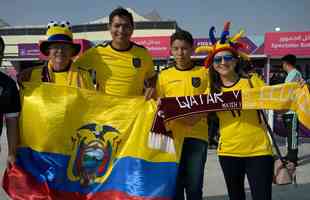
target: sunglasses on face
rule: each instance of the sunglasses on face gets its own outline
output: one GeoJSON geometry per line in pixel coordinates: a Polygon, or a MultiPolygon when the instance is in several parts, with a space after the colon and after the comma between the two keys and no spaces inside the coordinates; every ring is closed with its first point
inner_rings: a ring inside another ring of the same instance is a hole
{"type": "Polygon", "coordinates": [[[232,55],[224,55],[222,56],[215,56],[213,59],[213,63],[216,64],[220,64],[222,61],[223,59],[225,62],[229,62],[234,60],[234,56],[232,55]]]}

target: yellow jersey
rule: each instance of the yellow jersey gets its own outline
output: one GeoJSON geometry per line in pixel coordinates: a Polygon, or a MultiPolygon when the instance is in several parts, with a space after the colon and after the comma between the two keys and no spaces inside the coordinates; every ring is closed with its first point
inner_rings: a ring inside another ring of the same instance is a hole
{"type": "Polygon", "coordinates": [[[97,90],[98,90],[110,95],[123,96],[134,96],[143,95],[144,80],[148,79],[155,74],[154,69],[153,62],[151,57],[147,50],[143,47],[132,42],[129,49],[121,51],[114,49],[110,43],[105,43],[89,49],[76,60],[73,65],[88,70],[92,69],[96,71],[97,90]]]}
{"type": "MultiPolygon", "coordinates": [[[[94,89],[94,86],[90,72],[83,69],[77,69],[73,67],[68,71],[62,72],[54,72],[51,70],[47,70],[49,71],[47,73],[51,80],[51,81],[48,82],[52,82],[58,85],[64,85],[82,88],[85,89],[94,89]]],[[[33,69],[31,73],[31,76],[29,81],[34,82],[42,82],[42,81],[44,66],[38,66],[33,69]]],[[[51,69],[51,68],[52,67],[48,66],[49,69],[51,69]]]]}
{"type": "MultiPolygon", "coordinates": [[[[216,112],[219,118],[220,126],[220,136],[218,150],[218,155],[225,156],[244,157],[255,156],[272,155],[272,147],[269,138],[256,110],[241,110],[237,111],[235,110],[233,111],[228,111],[216,112]]],[[[225,92],[234,90],[238,90],[247,89],[251,88],[248,78],[240,78],[235,84],[229,87],[222,87],[222,91],[225,92]]],[[[254,87],[262,87],[265,83],[254,74],[251,78],[251,82],[254,87]]],[[[208,93],[209,89],[205,92],[208,93]]]]}
{"type": "MultiPolygon", "coordinates": [[[[200,66],[196,66],[192,68],[187,70],[180,70],[175,67],[171,67],[160,72],[158,78],[156,86],[156,92],[158,97],[165,97],[186,96],[190,96],[202,94],[204,93],[208,86],[208,70],[200,66]]],[[[188,133],[186,133],[185,137],[189,137],[203,140],[208,142],[208,126],[206,116],[192,127],[187,127],[188,133]]]]}

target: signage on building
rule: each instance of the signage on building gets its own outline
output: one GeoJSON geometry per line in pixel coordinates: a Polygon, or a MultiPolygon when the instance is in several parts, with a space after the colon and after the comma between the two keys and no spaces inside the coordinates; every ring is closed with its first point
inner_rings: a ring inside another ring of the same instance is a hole
{"type": "MultiPolygon", "coordinates": [[[[21,43],[19,44],[18,45],[18,52],[19,58],[38,58],[44,60],[48,59],[43,55],[42,55],[40,51],[39,46],[37,43],[21,43]]],[[[83,39],[76,39],[75,38],[74,43],[79,43],[81,46],[81,51],[78,53],[80,54],[92,46],[92,44],[90,41],[83,39]]]]}
{"type": "MultiPolygon", "coordinates": [[[[241,43],[245,46],[244,47],[241,51],[247,54],[251,54],[257,48],[256,44],[249,39],[250,38],[244,37],[242,38],[240,38],[239,41],[241,43]]],[[[195,38],[194,41],[194,45],[195,47],[207,45],[212,45],[209,40],[208,38],[195,38]]],[[[208,54],[204,53],[199,53],[201,54],[193,54],[196,56],[205,56],[208,54]]]]}
{"type": "Polygon", "coordinates": [[[143,46],[148,49],[153,58],[166,58],[170,56],[170,37],[168,36],[154,36],[150,37],[135,37],[131,38],[132,41],[138,44],[143,46]]]}
{"type": "Polygon", "coordinates": [[[18,56],[21,58],[38,58],[38,57],[40,54],[40,52],[38,44],[34,43],[20,43],[22,44],[18,44],[18,56]]]}
{"type": "Polygon", "coordinates": [[[294,54],[297,56],[306,56],[310,57],[310,32],[269,32],[265,34],[264,51],[264,53],[270,56],[282,56],[286,54],[294,54]]]}

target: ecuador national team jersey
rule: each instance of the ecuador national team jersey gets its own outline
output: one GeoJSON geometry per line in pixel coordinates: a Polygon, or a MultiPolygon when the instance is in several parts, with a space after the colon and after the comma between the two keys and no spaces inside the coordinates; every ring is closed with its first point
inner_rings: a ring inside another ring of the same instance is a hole
{"type": "MultiPolygon", "coordinates": [[[[55,74],[54,72],[55,78],[55,83],[59,85],[67,85],[67,77],[68,73],[66,72],[56,72],[55,74]]],[[[35,68],[32,72],[30,81],[33,82],[41,82],[42,70],[41,66],[40,68],[35,68]]]]}
{"type": "MultiPolygon", "coordinates": [[[[157,96],[161,97],[190,96],[204,93],[208,86],[208,71],[204,67],[196,66],[192,68],[187,70],[180,70],[174,67],[169,68],[161,71],[158,78],[156,88],[157,96]]],[[[189,133],[185,136],[188,137],[199,139],[206,141],[208,140],[208,128],[207,121],[206,117],[205,117],[191,128],[189,133]]]]}
{"type": "MultiPolygon", "coordinates": [[[[94,89],[91,76],[89,72],[85,70],[81,70],[77,69],[67,72],[52,72],[51,76],[53,80],[52,82],[58,85],[67,85],[75,87],[78,87],[86,89],[94,89]]],[[[42,82],[42,71],[44,67],[42,66],[38,66],[33,69],[31,73],[30,81],[33,82],[42,82]]]]}
{"type": "MultiPolygon", "coordinates": [[[[258,114],[256,110],[242,110],[238,111],[229,111],[217,112],[220,122],[220,137],[218,149],[218,154],[222,156],[226,156],[245,157],[253,156],[272,155],[272,147],[270,141],[263,124],[261,124],[265,122],[260,122],[258,114]]],[[[251,87],[247,78],[241,78],[237,83],[229,87],[222,87],[223,92],[235,90],[246,89],[252,88],[251,87]]],[[[256,87],[260,87],[264,85],[264,82],[255,75],[251,77],[252,86],[256,87]]]]}
{"type": "Polygon", "coordinates": [[[113,48],[111,43],[108,43],[99,45],[88,50],[78,58],[74,64],[74,66],[80,67],[88,70],[93,68],[96,72],[97,89],[105,93],[110,95],[123,96],[132,96],[143,95],[144,80],[150,78],[154,73],[154,68],[152,59],[150,55],[147,50],[143,47],[132,42],[129,49],[120,51],[113,48]]]}

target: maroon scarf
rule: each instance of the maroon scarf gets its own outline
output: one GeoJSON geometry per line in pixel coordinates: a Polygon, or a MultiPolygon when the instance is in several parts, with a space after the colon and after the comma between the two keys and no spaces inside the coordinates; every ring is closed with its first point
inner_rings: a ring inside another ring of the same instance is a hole
{"type": "Polygon", "coordinates": [[[164,98],[160,99],[160,100],[153,123],[151,131],[153,133],[157,133],[166,135],[171,136],[166,130],[165,126],[165,122],[175,119],[200,113],[204,113],[217,111],[238,110],[242,109],[241,90],[232,91],[219,93],[208,94],[204,94],[192,96],[172,97],[164,98]]]}

